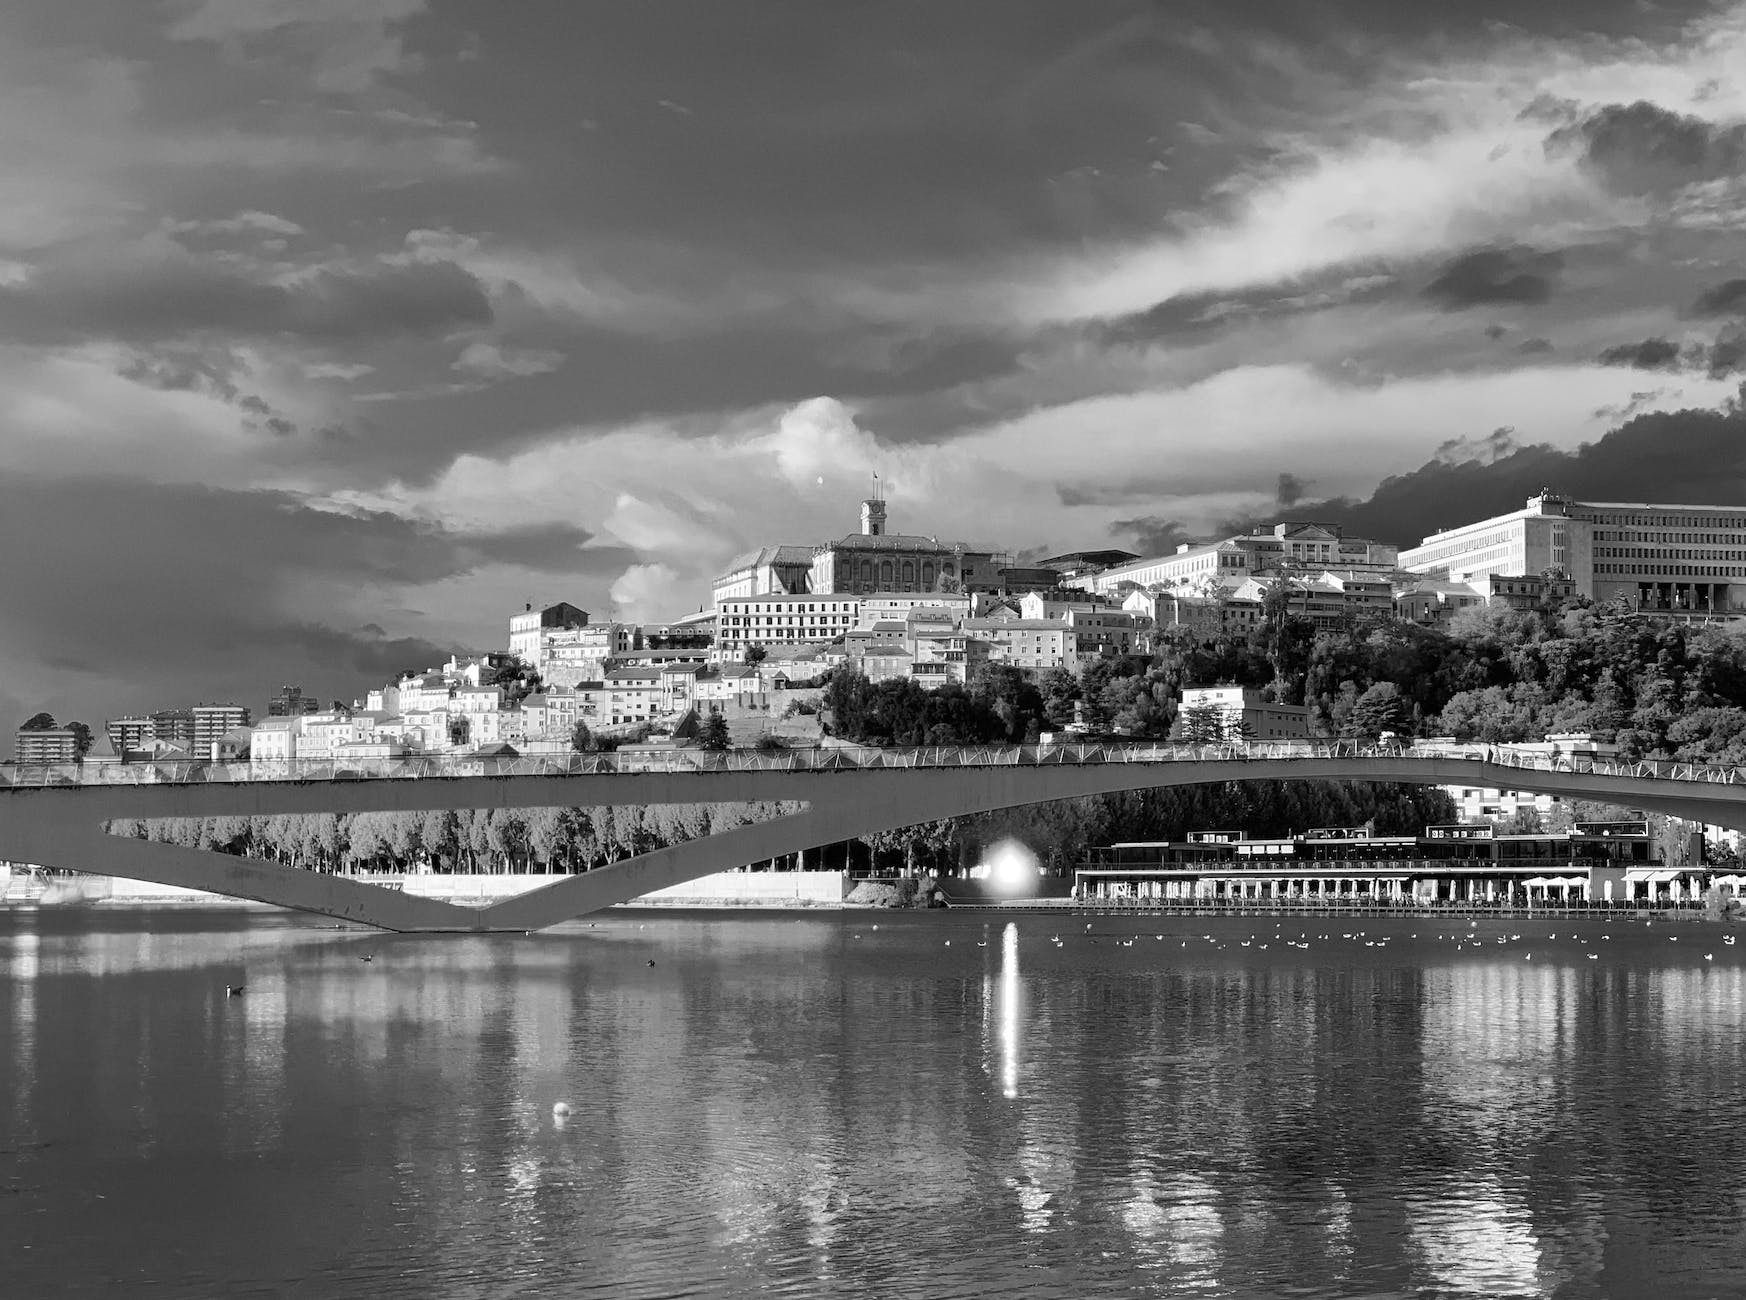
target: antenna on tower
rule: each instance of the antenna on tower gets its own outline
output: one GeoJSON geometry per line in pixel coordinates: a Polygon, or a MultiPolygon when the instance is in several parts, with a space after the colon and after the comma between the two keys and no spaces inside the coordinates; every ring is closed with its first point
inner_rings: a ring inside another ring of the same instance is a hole
{"type": "Polygon", "coordinates": [[[872,499],[876,501],[882,501],[879,476],[875,470],[872,474],[873,484],[872,499]]]}

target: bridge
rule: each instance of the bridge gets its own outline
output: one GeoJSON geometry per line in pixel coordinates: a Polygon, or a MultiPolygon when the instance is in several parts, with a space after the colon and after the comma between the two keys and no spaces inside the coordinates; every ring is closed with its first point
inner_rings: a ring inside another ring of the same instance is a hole
{"type": "Polygon", "coordinates": [[[1746,770],[1670,761],[1624,762],[1511,751],[1506,747],[1459,746],[1433,750],[1344,742],[1189,746],[1150,742],[892,749],[846,747],[777,753],[678,751],[465,759],[299,760],[287,762],[0,765],[0,859],[106,874],[255,900],[401,932],[517,932],[545,928],[703,875],[928,821],[1070,798],[1171,786],[1253,780],[1329,780],[1504,788],[1610,803],[1746,830],[1746,770]],[[480,908],[460,906],[326,873],[106,833],[109,820],[442,809],[617,806],[794,800],[805,810],[639,855],[480,908]]]}

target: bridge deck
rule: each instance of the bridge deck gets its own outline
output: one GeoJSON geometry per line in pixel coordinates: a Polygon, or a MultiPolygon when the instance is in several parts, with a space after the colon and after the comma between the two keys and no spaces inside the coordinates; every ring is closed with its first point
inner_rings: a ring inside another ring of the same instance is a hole
{"type": "Polygon", "coordinates": [[[0,768],[0,858],[94,871],[258,899],[398,930],[538,929],[712,872],[933,820],[1044,802],[1166,786],[1252,780],[1334,780],[1485,786],[1537,791],[1670,813],[1693,820],[1746,828],[1746,774],[1739,769],[1672,762],[1624,762],[1518,753],[1491,747],[1416,749],[1346,741],[1236,746],[1181,746],[1144,743],[902,749],[836,748],[770,754],[688,751],[467,760],[428,758],[353,763],[127,764],[0,768]],[[790,800],[804,810],[665,848],[481,908],[464,908],[303,870],[103,833],[108,820],[172,817],[513,807],[730,803],[790,800]]]}

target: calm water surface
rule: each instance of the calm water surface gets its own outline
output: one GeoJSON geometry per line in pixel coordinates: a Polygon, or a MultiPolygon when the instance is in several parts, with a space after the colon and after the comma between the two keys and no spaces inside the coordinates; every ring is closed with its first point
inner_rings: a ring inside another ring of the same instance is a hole
{"type": "Polygon", "coordinates": [[[0,911],[0,1295],[541,1297],[545,1296],[1738,1296],[1746,1293],[1746,946],[1709,924],[1142,919],[946,914],[793,916],[623,913],[525,938],[402,938],[331,930],[275,913],[0,911]]]}

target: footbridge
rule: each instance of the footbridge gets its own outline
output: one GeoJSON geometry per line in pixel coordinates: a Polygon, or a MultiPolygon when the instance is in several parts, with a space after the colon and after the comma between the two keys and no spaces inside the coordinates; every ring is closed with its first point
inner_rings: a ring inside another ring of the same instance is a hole
{"type": "Polygon", "coordinates": [[[1746,770],[1675,762],[1620,762],[1477,747],[1434,749],[1334,742],[1198,746],[1140,743],[887,749],[844,747],[770,754],[681,750],[657,753],[234,763],[0,765],[0,858],[210,891],[404,932],[486,932],[536,930],[717,871],[937,819],[1071,798],[1170,786],[1253,780],[1326,780],[1493,787],[1600,801],[1746,830],[1746,770]],[[106,822],[124,819],[491,808],[616,806],[795,800],[804,810],[640,855],[477,909],[410,895],[346,877],[106,833],[106,822]]]}

